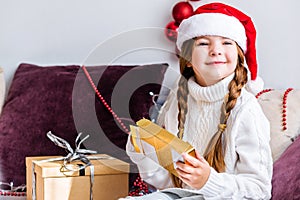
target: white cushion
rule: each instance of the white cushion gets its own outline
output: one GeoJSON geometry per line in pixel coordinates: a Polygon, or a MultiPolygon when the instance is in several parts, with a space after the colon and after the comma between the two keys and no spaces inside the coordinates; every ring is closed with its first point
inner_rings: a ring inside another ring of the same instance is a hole
{"type": "Polygon", "coordinates": [[[287,129],[283,130],[282,122],[283,101],[283,97],[286,90],[273,90],[262,94],[257,98],[267,118],[269,119],[271,128],[271,141],[270,143],[272,151],[272,156],[274,161],[276,161],[284,151],[300,133],[300,90],[294,89],[288,93],[287,97],[286,120],[287,126],[286,124],[287,129]]]}

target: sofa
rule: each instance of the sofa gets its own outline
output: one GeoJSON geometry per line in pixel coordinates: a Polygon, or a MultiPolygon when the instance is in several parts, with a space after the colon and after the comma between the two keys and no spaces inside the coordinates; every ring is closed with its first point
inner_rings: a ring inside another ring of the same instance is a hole
{"type": "MultiPolygon", "coordinates": [[[[79,132],[91,135],[84,143],[84,148],[107,154],[129,163],[131,169],[128,182],[129,186],[128,194],[137,191],[141,194],[151,191],[152,187],[142,182],[139,178],[137,167],[131,162],[124,149],[127,141],[127,134],[108,107],[112,108],[117,117],[127,127],[142,118],[155,119],[159,107],[165,98],[167,88],[162,87],[168,65],[167,63],[154,63],[139,65],[102,65],[86,67],[92,80],[109,106],[105,106],[93,89],[81,67],[77,65],[40,66],[28,63],[21,63],[16,70],[9,88],[5,88],[5,81],[3,81],[3,70],[0,74],[0,104],[1,108],[0,125],[0,180],[1,184],[0,193],[0,199],[26,199],[26,174],[25,157],[34,156],[66,155],[65,151],[54,144],[46,137],[46,133],[50,131],[69,142],[72,146],[79,132]],[[135,186],[137,181],[144,184],[143,191],[135,186]],[[159,93],[160,104],[154,101],[159,93]],[[9,191],[12,187],[14,191],[9,191]]],[[[300,137],[296,137],[300,134],[300,93],[297,89],[291,90],[286,95],[286,90],[272,89],[266,89],[256,96],[271,124],[271,144],[274,163],[272,199],[300,199],[300,173],[298,169],[300,162],[300,137]],[[286,108],[283,108],[283,96],[286,96],[285,104],[286,108]],[[282,122],[286,123],[287,129],[283,130],[282,122]],[[283,109],[287,115],[283,118],[283,109]]]]}

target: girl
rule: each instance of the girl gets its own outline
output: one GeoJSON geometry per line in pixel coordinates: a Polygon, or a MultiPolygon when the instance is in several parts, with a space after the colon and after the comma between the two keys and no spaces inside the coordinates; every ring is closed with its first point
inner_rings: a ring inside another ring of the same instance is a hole
{"type": "Polygon", "coordinates": [[[180,51],[180,70],[182,75],[179,80],[176,94],[171,92],[161,111],[158,122],[168,130],[194,146],[196,150],[196,158],[183,153],[183,157],[189,164],[177,162],[176,167],[179,178],[173,176],[166,170],[141,153],[135,152],[129,136],[127,147],[127,153],[137,165],[143,180],[159,189],[157,192],[140,197],[126,197],[132,199],[271,199],[272,160],[269,142],[269,124],[253,94],[245,90],[247,79],[247,70],[244,65],[245,57],[251,74],[251,82],[258,82],[255,48],[255,29],[250,18],[240,11],[230,6],[219,3],[209,3],[198,8],[193,16],[183,21],[178,29],[177,46],[180,51]]]}

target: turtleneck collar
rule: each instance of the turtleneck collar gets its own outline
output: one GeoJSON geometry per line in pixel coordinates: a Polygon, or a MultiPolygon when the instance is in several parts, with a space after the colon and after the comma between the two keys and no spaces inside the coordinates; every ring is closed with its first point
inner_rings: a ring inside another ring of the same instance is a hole
{"type": "Polygon", "coordinates": [[[232,74],[215,84],[210,86],[204,87],[201,86],[197,83],[196,82],[194,77],[191,77],[188,81],[188,85],[189,91],[192,97],[197,101],[213,102],[221,100],[223,100],[225,95],[228,93],[228,85],[233,78],[235,74],[236,73],[232,73],[232,74]]]}

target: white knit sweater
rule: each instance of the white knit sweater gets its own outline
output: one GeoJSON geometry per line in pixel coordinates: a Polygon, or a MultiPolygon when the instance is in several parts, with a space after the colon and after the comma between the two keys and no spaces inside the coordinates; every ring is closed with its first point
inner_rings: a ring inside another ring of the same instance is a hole
{"type": "MultiPolygon", "coordinates": [[[[128,140],[127,147],[127,152],[130,157],[137,165],[143,180],[160,189],[166,189],[179,194],[188,191],[203,195],[205,199],[270,199],[271,195],[272,159],[269,143],[270,137],[270,130],[269,123],[255,97],[247,91],[243,89],[234,109],[231,111],[224,134],[228,136],[228,140],[225,155],[226,173],[218,173],[212,167],[209,178],[205,185],[199,190],[194,189],[186,185],[182,189],[174,188],[168,172],[163,168],[144,155],[135,152],[130,140],[128,140]]],[[[233,74],[214,85],[206,87],[201,87],[191,77],[188,83],[190,94],[188,98],[188,108],[183,139],[191,144],[202,154],[211,138],[216,131],[220,120],[220,109],[225,96],[228,92],[228,84],[232,80],[233,74]]],[[[163,107],[161,116],[166,129],[174,134],[178,131],[177,127],[178,123],[177,119],[178,113],[177,100],[175,96],[177,89],[174,89],[163,107]]]]}

